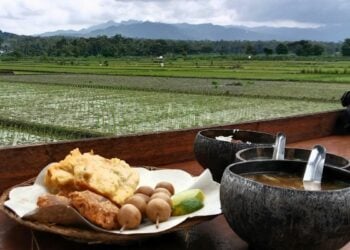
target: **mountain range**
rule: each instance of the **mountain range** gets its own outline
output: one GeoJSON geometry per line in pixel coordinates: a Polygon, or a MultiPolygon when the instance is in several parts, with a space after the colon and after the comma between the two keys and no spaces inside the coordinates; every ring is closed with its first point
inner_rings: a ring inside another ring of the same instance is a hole
{"type": "Polygon", "coordinates": [[[79,30],[60,30],[44,33],[37,35],[42,37],[53,36],[94,37],[101,36],[106,36],[111,37],[119,34],[125,37],[135,38],[156,39],[189,40],[209,40],[213,41],[220,40],[249,40],[253,41],[260,40],[264,41],[269,40],[292,41],[303,40],[308,40],[332,42],[337,42],[342,41],[346,38],[350,37],[350,30],[342,26],[324,26],[317,28],[286,28],[282,27],[278,28],[262,26],[262,27],[251,28],[243,26],[222,26],[209,23],[201,24],[196,24],[180,23],[174,24],[155,22],[130,20],[117,23],[119,22],[110,21],[79,30]]]}

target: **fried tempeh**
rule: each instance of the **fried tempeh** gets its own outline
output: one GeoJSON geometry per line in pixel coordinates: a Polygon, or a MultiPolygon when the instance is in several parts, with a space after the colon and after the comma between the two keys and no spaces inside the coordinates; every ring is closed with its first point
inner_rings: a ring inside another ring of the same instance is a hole
{"type": "Polygon", "coordinates": [[[58,205],[62,205],[66,206],[70,205],[70,201],[69,198],[60,195],[46,194],[39,197],[38,196],[37,205],[40,207],[48,207],[58,205]]]}
{"type": "Polygon", "coordinates": [[[106,198],[100,195],[94,193],[90,191],[86,190],[87,191],[76,191],[69,194],[69,198],[71,199],[71,205],[78,210],[81,215],[94,224],[106,229],[118,229],[119,227],[117,216],[119,211],[119,207],[106,198]]]}

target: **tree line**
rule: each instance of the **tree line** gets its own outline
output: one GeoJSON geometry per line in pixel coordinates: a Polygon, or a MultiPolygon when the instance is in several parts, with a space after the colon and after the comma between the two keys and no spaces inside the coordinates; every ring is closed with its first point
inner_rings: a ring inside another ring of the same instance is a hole
{"type": "Polygon", "coordinates": [[[108,57],[135,56],[157,56],[169,54],[178,55],[215,54],[257,55],[262,54],[268,56],[275,54],[278,55],[284,55],[293,54],[299,56],[308,56],[333,55],[340,52],[344,55],[350,55],[350,39],[346,39],[344,43],[324,42],[318,42],[303,40],[290,42],[268,41],[186,41],[179,40],[149,39],[138,39],[128,38],[117,35],[110,37],[102,36],[90,38],[62,37],[63,36],[50,37],[20,36],[0,31],[0,51],[4,54],[17,57],[36,56],[73,57],[101,56],[108,57]]]}

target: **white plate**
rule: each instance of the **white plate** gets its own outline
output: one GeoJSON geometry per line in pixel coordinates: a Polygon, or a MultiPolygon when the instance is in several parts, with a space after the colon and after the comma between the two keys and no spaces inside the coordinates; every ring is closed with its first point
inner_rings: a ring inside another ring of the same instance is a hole
{"type": "MultiPolygon", "coordinates": [[[[142,223],[138,229],[120,231],[118,230],[106,230],[92,224],[79,215],[82,223],[98,231],[119,234],[147,234],[158,233],[173,228],[189,218],[200,216],[208,216],[221,214],[220,195],[219,196],[220,184],[214,181],[210,172],[207,168],[200,176],[193,177],[185,171],[173,169],[149,170],[145,168],[136,168],[140,175],[140,181],[139,185],[145,185],[154,186],[161,181],[167,181],[173,184],[177,193],[178,192],[192,188],[200,188],[205,194],[204,207],[201,209],[190,214],[182,216],[170,217],[167,221],[160,223],[159,228],[156,228],[154,224],[148,221],[142,223]]],[[[29,186],[19,187],[12,189],[9,194],[9,199],[3,204],[9,208],[21,218],[31,215],[37,212],[37,207],[36,203],[38,197],[49,192],[44,185],[44,178],[48,166],[40,172],[33,185],[29,186]]]]}

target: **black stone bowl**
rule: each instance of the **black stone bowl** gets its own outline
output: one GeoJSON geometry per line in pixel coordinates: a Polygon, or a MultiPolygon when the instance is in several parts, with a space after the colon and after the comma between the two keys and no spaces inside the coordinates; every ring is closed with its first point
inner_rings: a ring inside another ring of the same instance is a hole
{"type": "MultiPolygon", "coordinates": [[[[250,148],[241,150],[236,153],[236,162],[242,161],[259,160],[263,160],[272,159],[273,153],[273,147],[257,147],[255,148],[250,148]]],[[[285,160],[298,160],[302,161],[307,162],[311,152],[311,150],[298,148],[285,148],[285,160]]],[[[325,164],[331,166],[342,168],[349,168],[350,164],[349,160],[343,157],[328,153],[326,155],[325,164]]]]}
{"type": "Polygon", "coordinates": [[[228,165],[235,162],[235,155],[238,151],[246,148],[268,146],[274,145],[275,139],[275,135],[256,131],[229,129],[209,129],[198,132],[195,138],[194,145],[194,152],[196,159],[204,168],[209,168],[215,181],[220,182],[223,172],[228,165]],[[218,136],[232,136],[236,140],[241,140],[242,142],[235,143],[214,139],[218,136]]]}
{"type": "MultiPolygon", "coordinates": [[[[239,162],[231,165],[226,168],[221,181],[220,196],[223,214],[233,230],[253,248],[260,249],[338,249],[350,241],[350,188],[322,191],[309,191],[269,186],[242,176],[242,174],[262,172],[284,172],[297,173],[302,176],[305,169],[305,162],[282,160],[275,161],[271,160],[264,161],[253,161],[239,162]]],[[[323,172],[323,179],[333,179],[343,181],[350,184],[350,171],[325,165],[323,172]]]]}

